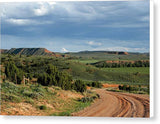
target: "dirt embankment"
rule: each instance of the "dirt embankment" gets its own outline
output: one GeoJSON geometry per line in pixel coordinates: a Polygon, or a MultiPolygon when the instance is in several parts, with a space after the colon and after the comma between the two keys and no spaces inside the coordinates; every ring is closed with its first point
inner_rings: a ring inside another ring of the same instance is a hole
{"type": "Polygon", "coordinates": [[[102,84],[102,87],[107,88],[111,87],[114,88],[118,88],[119,84],[110,84],[104,83],[106,84],[102,84]]]}
{"type": "Polygon", "coordinates": [[[96,100],[91,106],[79,112],[75,113],[73,113],[73,116],[87,116],[92,117],[96,116],[103,117],[149,117],[149,96],[147,95],[132,94],[126,93],[110,92],[103,89],[99,89],[95,91],[100,95],[100,99],[96,100]]]}

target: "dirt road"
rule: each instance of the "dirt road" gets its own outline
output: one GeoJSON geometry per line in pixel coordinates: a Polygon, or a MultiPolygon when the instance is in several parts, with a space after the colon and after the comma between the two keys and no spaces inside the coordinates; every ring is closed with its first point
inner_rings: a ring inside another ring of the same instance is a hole
{"type": "Polygon", "coordinates": [[[102,117],[149,117],[149,97],[148,95],[132,94],[127,93],[113,92],[107,91],[104,89],[97,89],[96,92],[100,95],[100,99],[98,99],[89,107],[88,107],[81,111],[76,113],[73,113],[73,116],[81,116],[102,117]]]}

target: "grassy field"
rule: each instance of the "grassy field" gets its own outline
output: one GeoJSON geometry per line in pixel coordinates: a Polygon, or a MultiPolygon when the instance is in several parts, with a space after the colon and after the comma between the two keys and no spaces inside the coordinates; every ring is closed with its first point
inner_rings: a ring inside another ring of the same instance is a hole
{"type": "Polygon", "coordinates": [[[121,68],[97,68],[93,66],[89,65],[85,65],[84,63],[72,62],[69,65],[69,67],[70,69],[65,70],[66,72],[71,74],[72,75],[74,79],[79,79],[91,81],[109,82],[111,82],[119,84],[126,84],[130,83],[134,85],[149,85],[149,68],[147,67],[141,67],[121,68]]]}
{"type": "Polygon", "coordinates": [[[102,60],[100,60],[96,59],[98,60],[94,59],[74,59],[69,61],[71,62],[84,63],[84,64],[91,63],[95,63],[100,61],[104,61],[102,60]]]}
{"type": "Polygon", "coordinates": [[[149,74],[149,67],[128,67],[130,68],[124,67],[126,68],[101,68],[101,70],[103,70],[107,72],[112,72],[125,73],[134,73],[145,74],[149,74]]]}

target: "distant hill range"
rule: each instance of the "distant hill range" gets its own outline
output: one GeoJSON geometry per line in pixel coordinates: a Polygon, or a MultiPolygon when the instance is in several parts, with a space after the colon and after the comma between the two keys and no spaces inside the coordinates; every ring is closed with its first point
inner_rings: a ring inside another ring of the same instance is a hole
{"type": "MultiPolygon", "coordinates": [[[[12,48],[8,50],[6,49],[0,49],[0,52],[3,53],[11,54],[20,55],[42,55],[55,56],[59,57],[60,56],[64,56],[65,58],[65,55],[69,54],[73,54],[71,53],[66,53],[63,55],[57,54],[53,52],[48,50],[45,48],[12,48]]],[[[73,52],[77,54],[77,53],[80,54],[78,53],[83,54],[88,54],[92,53],[90,54],[99,53],[111,54],[120,55],[128,55],[128,52],[124,52],[112,51],[82,51],[78,52],[73,52]]]]}
{"type": "Polygon", "coordinates": [[[39,55],[50,56],[59,57],[63,57],[59,54],[57,54],[48,50],[45,48],[12,48],[8,50],[4,49],[1,49],[0,52],[3,53],[11,54],[20,55],[39,55]]]}
{"type": "Polygon", "coordinates": [[[77,53],[86,54],[100,53],[109,54],[122,55],[128,55],[129,53],[128,52],[118,51],[81,51],[77,53]]]}
{"type": "Polygon", "coordinates": [[[3,53],[9,54],[22,55],[26,55],[41,56],[45,56],[62,57],[69,57],[86,58],[94,58],[101,59],[116,60],[120,58],[126,60],[126,59],[130,59],[131,60],[135,58],[135,59],[139,58],[139,60],[145,60],[149,59],[149,53],[139,53],[131,52],[115,51],[88,51],[72,52],[62,53],[54,52],[50,51],[45,48],[12,48],[8,50],[6,49],[0,49],[0,52],[3,53]]]}

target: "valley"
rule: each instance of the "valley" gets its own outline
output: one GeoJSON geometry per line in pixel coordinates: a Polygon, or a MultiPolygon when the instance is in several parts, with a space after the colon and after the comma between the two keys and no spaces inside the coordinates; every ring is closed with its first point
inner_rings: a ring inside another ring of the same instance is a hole
{"type": "Polygon", "coordinates": [[[92,116],[115,117],[149,117],[149,92],[150,94],[149,85],[149,53],[142,53],[120,52],[116,51],[112,52],[108,51],[87,51],[72,53],[62,53],[52,52],[44,48],[15,48],[8,50],[1,50],[1,92],[2,100],[1,113],[4,115],[41,115],[64,116],[92,116]],[[144,103],[141,101],[147,101],[144,103]]]}

